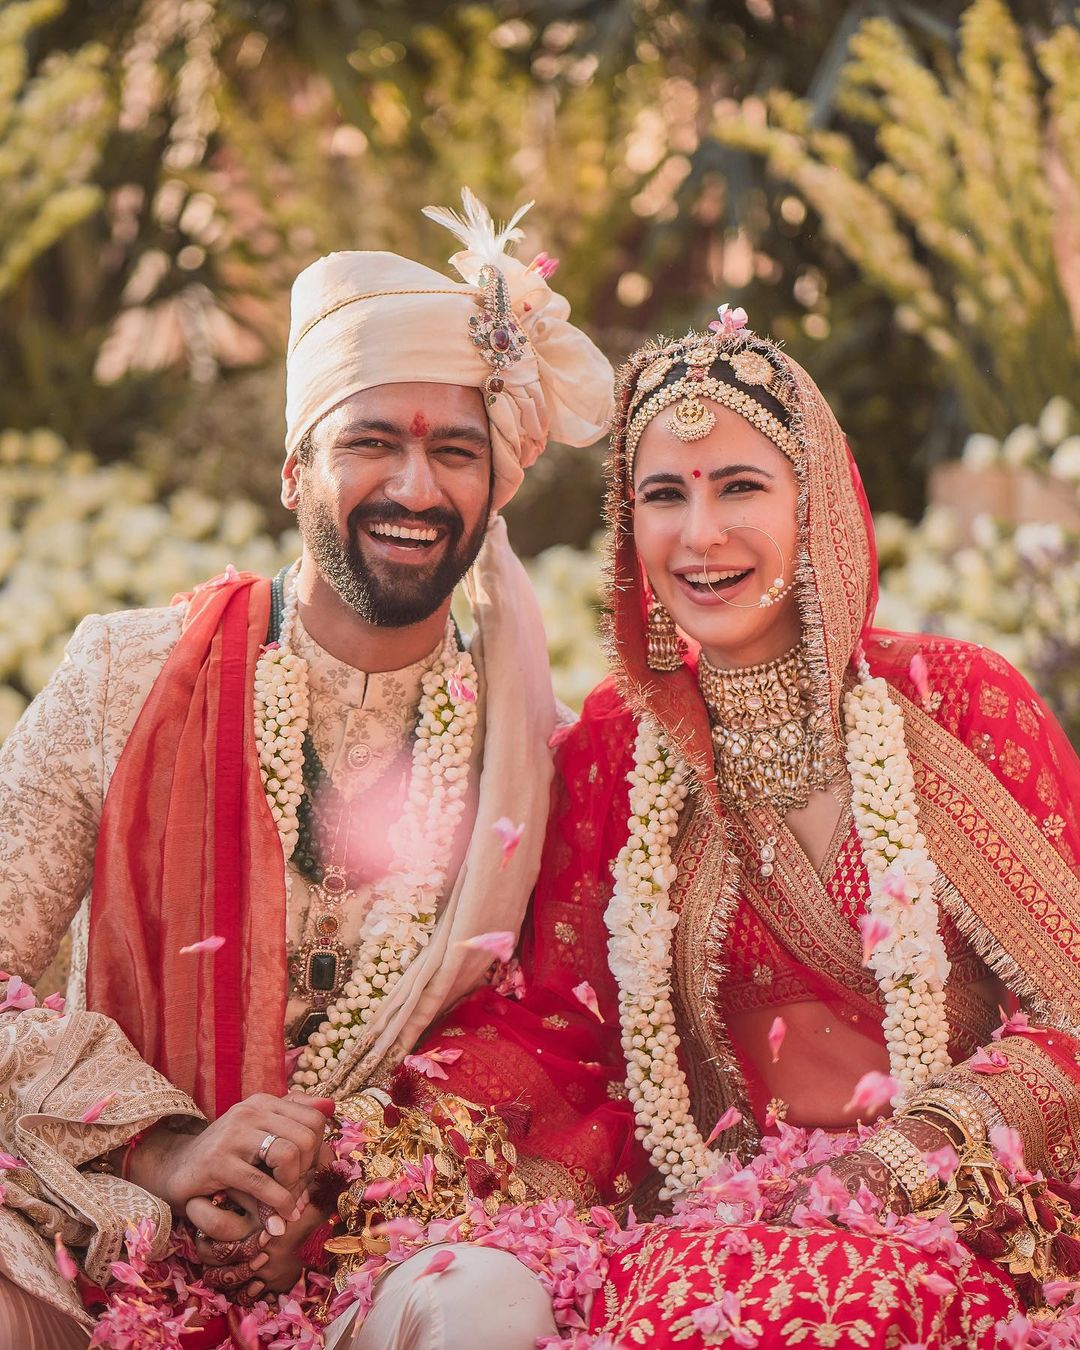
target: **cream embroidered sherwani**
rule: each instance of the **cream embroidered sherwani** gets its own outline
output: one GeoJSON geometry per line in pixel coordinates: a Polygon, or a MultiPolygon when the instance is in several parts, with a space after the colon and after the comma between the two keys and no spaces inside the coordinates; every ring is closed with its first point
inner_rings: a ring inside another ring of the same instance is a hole
{"type": "MultiPolygon", "coordinates": [[[[167,1115],[199,1116],[194,1104],[143,1062],[109,1019],[84,1011],[86,906],[102,809],[111,778],[145,699],[181,633],[182,606],[89,617],[73,635],[64,662],[0,750],[0,967],[33,983],[47,967],[68,928],[74,926],[68,1012],[62,1019],[39,1012],[0,1015],[0,1148],[25,1158],[31,1168],[6,1174],[7,1204],[0,1207],[0,1276],[88,1324],[69,1285],[59,1277],[46,1235],[61,1231],[71,1247],[86,1249],[84,1265],[91,1278],[106,1278],[109,1262],[120,1256],[125,1219],[149,1216],[157,1227],[159,1251],[172,1221],[162,1202],[117,1178],[81,1172],[79,1166],[123,1143],[135,1130],[167,1115]],[[121,1089],[137,1100],[128,1126],[85,1126],[78,1117],[107,1091],[121,1089]]],[[[330,656],[298,625],[294,645],[309,664],[312,743],[335,786],[359,808],[367,826],[350,843],[350,855],[370,844],[375,855],[388,823],[378,817],[378,803],[396,803],[405,784],[423,674],[436,654],[400,671],[368,675],[330,656]]],[[[438,1298],[421,1307],[401,1280],[395,1296],[388,1280],[379,1316],[384,1345],[400,1333],[403,1344],[451,1345],[438,1298]],[[421,1324],[429,1327],[426,1341],[416,1340],[421,1324]]],[[[286,936],[290,954],[301,944],[311,896],[308,882],[290,864],[286,936]]],[[[357,890],[341,926],[344,943],[356,940],[376,876],[357,890]]],[[[524,1293],[530,1316],[521,1345],[549,1329],[546,1298],[537,1302],[530,1278],[524,1293]]],[[[309,1006],[294,993],[288,1002],[287,1027],[295,1026],[309,1006]]],[[[12,1291],[0,1278],[0,1338],[4,1333],[4,1291],[12,1291]]],[[[39,1344],[60,1344],[54,1329],[39,1344]]]]}

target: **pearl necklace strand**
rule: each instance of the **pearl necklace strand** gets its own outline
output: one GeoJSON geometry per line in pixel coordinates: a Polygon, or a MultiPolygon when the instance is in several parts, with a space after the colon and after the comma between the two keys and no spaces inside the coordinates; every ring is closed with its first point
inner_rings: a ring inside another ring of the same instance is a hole
{"type": "MultiPolygon", "coordinates": [[[[665,1200],[702,1182],[719,1162],[693,1120],[689,1088],[676,1054],[679,1042],[671,999],[672,940],[679,917],[670,905],[670,890],[677,874],[672,845],[687,790],[687,772],[656,723],[646,716],[638,725],[630,784],[628,840],[612,867],[616,886],[604,917],[609,931],[609,964],[618,985],[622,1046],[628,1065],[627,1086],[638,1124],[636,1133],[665,1180],[659,1196],[665,1200]]],[[[894,1105],[950,1064],[944,990],[949,968],[939,930],[933,884],[938,874],[918,829],[914,777],[904,739],[902,714],[882,679],[871,679],[864,662],[860,682],[845,699],[847,761],[853,788],[853,812],[870,881],[869,916],[881,919],[883,935],[874,947],[868,963],[879,983],[887,1007],[883,1025],[893,1075],[902,1086],[894,1105]]]]}
{"type": "MultiPolygon", "coordinates": [[[[477,673],[470,654],[458,650],[452,622],[448,622],[446,637],[433,666],[424,674],[408,792],[402,815],[389,832],[393,857],[387,877],[377,887],[357,941],[352,970],[340,997],[326,1009],[326,1017],[303,1049],[290,1082],[296,1087],[313,1088],[331,1078],[339,1059],[360,1049],[381,1006],[432,933],[445,884],[456,830],[464,811],[477,710],[477,673]]],[[[278,643],[267,644],[260,655],[255,674],[255,731],[264,788],[288,862],[298,842],[297,808],[303,796],[303,745],[310,709],[307,661],[289,649],[297,611],[294,574],[285,582],[282,624],[278,643]]]]}

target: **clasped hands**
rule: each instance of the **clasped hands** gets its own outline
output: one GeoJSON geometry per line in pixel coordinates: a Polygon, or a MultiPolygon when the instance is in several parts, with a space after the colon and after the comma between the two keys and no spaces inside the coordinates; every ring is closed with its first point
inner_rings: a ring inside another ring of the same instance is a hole
{"type": "Polygon", "coordinates": [[[258,1093],[238,1103],[197,1133],[181,1133],[162,1125],[147,1133],[131,1154],[129,1179],[167,1202],[177,1217],[186,1217],[195,1228],[197,1252],[204,1265],[204,1282],[236,1298],[253,1299],[266,1289],[279,1292],[290,1288],[302,1271],[298,1253],[307,1237],[326,1218],[309,1202],[308,1183],[320,1161],[327,1120],[334,1110],[334,1100],[293,1092],[283,1097],[258,1093]]]}

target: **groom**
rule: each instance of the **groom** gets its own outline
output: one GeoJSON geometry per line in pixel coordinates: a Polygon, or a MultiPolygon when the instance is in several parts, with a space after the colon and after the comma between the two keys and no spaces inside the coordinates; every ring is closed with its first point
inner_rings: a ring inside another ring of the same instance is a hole
{"type": "MultiPolygon", "coordinates": [[[[230,570],[171,607],[84,620],[61,666],[0,751],[0,1151],[12,1154],[0,1216],[0,1348],[85,1346],[91,1321],[52,1258],[57,1233],[92,1280],[106,1280],[129,1220],[150,1219],[159,1253],[174,1216],[188,1214],[208,1238],[237,1245],[217,1283],[258,1293],[274,1263],[244,1255],[237,1217],[201,1198],[229,1186],[269,1206],[267,1251],[298,1222],[330,1099],[383,1079],[439,1013],[482,979],[491,955],[463,944],[489,930],[518,929],[543,839],[554,709],[539,613],[498,516],[549,438],[586,445],[601,435],[611,404],[611,370],[538,269],[508,258],[475,208],[455,281],[391,253],[337,253],[312,264],[295,282],[287,370],[285,504],[297,513],[304,549],[298,566],[272,583],[230,570]],[[70,925],[73,949],[69,1012],[32,1008],[24,984],[40,976],[70,925]],[[465,652],[449,614],[451,591],[466,573],[477,636],[465,652]]],[[[388,1277],[381,1289],[380,1343],[484,1345],[475,1328],[437,1307],[440,1298],[471,1297],[465,1268],[451,1280],[430,1281],[430,1318],[388,1277]],[[444,1322],[460,1331],[434,1340],[444,1322]]],[[[503,1282],[509,1320],[491,1329],[492,1346],[528,1345],[552,1325],[532,1279],[508,1256],[503,1270],[481,1276],[503,1282]]]]}

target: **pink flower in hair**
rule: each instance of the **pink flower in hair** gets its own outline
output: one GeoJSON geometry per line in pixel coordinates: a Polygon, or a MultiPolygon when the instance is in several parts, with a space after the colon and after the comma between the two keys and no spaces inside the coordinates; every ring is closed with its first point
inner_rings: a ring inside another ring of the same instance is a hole
{"type": "Polygon", "coordinates": [[[732,308],[729,304],[725,303],[718,307],[719,319],[708,324],[709,330],[721,336],[735,335],[747,327],[748,315],[744,308],[740,307],[732,308]]]}

